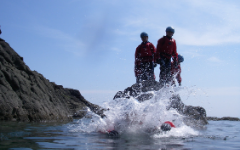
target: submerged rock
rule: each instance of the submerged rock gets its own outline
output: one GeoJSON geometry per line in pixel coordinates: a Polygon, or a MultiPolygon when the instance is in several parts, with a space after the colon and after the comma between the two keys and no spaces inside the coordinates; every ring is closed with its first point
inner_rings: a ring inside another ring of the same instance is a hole
{"type": "Polygon", "coordinates": [[[84,99],[84,98],[78,90],[71,89],[67,88],[63,88],[63,85],[58,85],[53,82],[51,82],[47,79],[41,74],[35,71],[31,71],[28,66],[24,63],[23,58],[16,53],[4,40],[0,38],[0,120],[25,121],[60,121],[72,119],[73,116],[78,117],[84,116],[84,111],[80,111],[88,107],[94,112],[100,115],[103,115],[102,110],[98,106],[91,103],[84,99]]]}
{"type": "MultiPolygon", "coordinates": [[[[196,124],[200,125],[204,125],[208,123],[206,116],[206,110],[202,107],[198,106],[194,106],[186,105],[182,102],[180,96],[176,94],[172,94],[172,96],[169,100],[169,104],[167,107],[167,109],[171,109],[171,108],[175,109],[181,114],[184,116],[184,122],[188,125],[196,125],[196,124]]],[[[130,87],[127,88],[123,91],[121,91],[117,92],[113,99],[120,98],[127,98],[133,97],[139,101],[142,102],[151,99],[154,95],[150,92],[153,91],[159,91],[162,87],[159,82],[155,81],[145,81],[139,84],[138,83],[134,84],[130,87]]]]}

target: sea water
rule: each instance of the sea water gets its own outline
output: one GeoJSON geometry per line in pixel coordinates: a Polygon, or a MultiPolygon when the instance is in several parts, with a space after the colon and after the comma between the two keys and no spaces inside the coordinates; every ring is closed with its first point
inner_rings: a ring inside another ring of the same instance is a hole
{"type": "Polygon", "coordinates": [[[169,98],[183,89],[168,87],[155,92],[149,92],[154,95],[151,99],[140,103],[137,99],[131,97],[130,99],[122,98],[109,101],[102,104],[102,107],[106,109],[105,113],[106,117],[102,118],[92,112],[88,108],[86,117],[81,119],[77,119],[69,123],[17,123],[1,122],[0,129],[0,149],[18,150],[23,149],[29,150],[34,149],[81,149],[154,149],[223,149],[235,150],[240,148],[240,122],[234,121],[209,121],[209,124],[200,126],[198,125],[187,126],[184,122],[183,116],[173,109],[168,109],[169,102],[169,98]],[[167,132],[161,131],[160,126],[166,121],[172,121],[176,127],[167,132]],[[112,130],[116,130],[120,134],[117,136],[109,136],[107,133],[112,130]]]}
{"type": "Polygon", "coordinates": [[[111,137],[106,134],[95,132],[83,132],[75,131],[70,127],[79,125],[79,120],[74,120],[73,122],[60,124],[52,123],[17,123],[1,122],[0,131],[0,150],[24,150],[49,149],[78,150],[107,149],[144,149],[153,150],[160,149],[167,150],[165,149],[176,150],[191,150],[189,149],[203,150],[207,149],[212,150],[218,149],[223,150],[240,150],[240,122],[236,121],[209,121],[209,124],[203,129],[192,129],[194,134],[189,133],[185,134],[180,132],[185,132],[185,129],[179,129],[177,136],[172,133],[177,133],[177,131],[173,131],[165,136],[149,136],[148,134],[128,133],[123,134],[118,137],[111,137]]]}

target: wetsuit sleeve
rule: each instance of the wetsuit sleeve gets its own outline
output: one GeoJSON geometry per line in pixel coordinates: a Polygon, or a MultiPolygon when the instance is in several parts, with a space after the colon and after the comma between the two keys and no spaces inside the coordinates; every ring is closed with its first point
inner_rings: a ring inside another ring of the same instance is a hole
{"type": "Polygon", "coordinates": [[[151,51],[153,55],[153,61],[156,62],[156,50],[155,46],[151,43],[151,51]]]}
{"type": "Polygon", "coordinates": [[[139,59],[139,45],[136,49],[135,54],[135,67],[138,63],[139,59]]]}
{"type": "Polygon", "coordinates": [[[136,77],[137,75],[137,67],[139,59],[139,45],[136,49],[135,54],[135,60],[134,71],[136,77]]]}
{"type": "Polygon", "coordinates": [[[155,60],[161,59],[160,58],[160,52],[162,48],[162,46],[163,38],[162,38],[160,39],[159,39],[157,44],[156,53],[155,60]]]}
{"type": "Polygon", "coordinates": [[[179,65],[177,79],[177,80],[180,85],[182,81],[181,74],[181,66],[179,65]]]}
{"type": "Polygon", "coordinates": [[[178,55],[177,50],[176,41],[174,39],[173,51],[172,55],[174,63],[175,61],[175,64],[178,60],[178,55]]]}

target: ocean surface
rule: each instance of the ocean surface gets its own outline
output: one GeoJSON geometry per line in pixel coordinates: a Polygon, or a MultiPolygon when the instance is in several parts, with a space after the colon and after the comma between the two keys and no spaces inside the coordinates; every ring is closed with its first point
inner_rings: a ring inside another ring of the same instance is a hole
{"type": "Polygon", "coordinates": [[[216,149],[227,150],[240,150],[240,122],[234,121],[209,121],[209,124],[203,129],[195,129],[198,133],[197,135],[177,136],[172,135],[168,137],[163,137],[144,135],[145,134],[140,135],[137,133],[119,135],[118,137],[111,137],[106,134],[97,132],[74,132],[72,127],[78,124],[80,120],[74,120],[73,122],[60,124],[52,123],[17,123],[1,122],[0,129],[0,150],[33,150],[37,149],[44,150],[52,149],[75,150],[107,149],[130,149],[128,150],[139,149],[154,150],[158,149],[167,150],[165,149],[176,150],[188,150],[193,149],[200,150],[207,149],[212,150],[216,149]]]}
{"type": "Polygon", "coordinates": [[[85,109],[86,115],[83,119],[77,119],[72,122],[52,123],[34,123],[0,122],[0,150],[33,150],[37,149],[44,150],[56,149],[69,150],[88,150],[103,149],[101,150],[113,149],[126,150],[124,149],[135,150],[189,150],[193,149],[200,150],[216,150],[240,150],[240,121],[209,121],[209,124],[203,125],[199,122],[188,120],[186,125],[186,118],[177,112],[176,110],[169,107],[169,99],[180,92],[190,90],[185,88],[180,88],[166,87],[158,91],[145,93],[154,95],[151,99],[141,102],[132,97],[128,99],[122,98],[111,100],[100,105],[108,111],[103,112],[107,117],[102,118],[89,110],[85,109]],[[165,121],[171,121],[176,127],[167,132],[163,132],[160,127],[165,121]],[[110,136],[106,133],[113,130],[118,131],[119,135],[117,136],[110,136]]]}

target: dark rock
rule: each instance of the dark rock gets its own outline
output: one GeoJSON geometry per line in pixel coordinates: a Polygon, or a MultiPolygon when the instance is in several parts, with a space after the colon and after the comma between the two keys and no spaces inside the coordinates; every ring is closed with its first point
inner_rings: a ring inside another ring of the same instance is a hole
{"type": "Polygon", "coordinates": [[[207,118],[206,115],[206,111],[203,107],[197,106],[185,105],[181,100],[180,96],[178,95],[173,95],[170,100],[169,106],[166,108],[168,109],[172,108],[177,110],[178,112],[184,116],[185,116],[184,120],[187,125],[194,125],[198,124],[199,125],[203,125],[208,124],[207,118]]]}
{"type": "MultiPolygon", "coordinates": [[[[186,124],[189,125],[193,124],[194,125],[198,124],[200,125],[204,125],[208,123],[206,116],[206,112],[205,109],[199,106],[195,107],[196,106],[189,106],[184,104],[181,100],[180,96],[178,95],[173,95],[169,100],[169,104],[167,107],[167,109],[171,109],[171,108],[175,109],[181,114],[185,116],[184,119],[186,124]]],[[[133,97],[137,99],[138,101],[143,102],[143,101],[151,99],[153,96],[153,94],[148,92],[153,91],[157,91],[161,89],[162,87],[159,82],[155,81],[145,81],[140,84],[135,84],[130,87],[127,88],[123,91],[121,91],[117,92],[113,99],[120,98],[128,98],[133,97]],[[146,93],[141,93],[144,92],[146,93]]]]}
{"type": "Polygon", "coordinates": [[[133,97],[137,99],[142,102],[143,101],[151,99],[153,96],[153,94],[149,93],[144,93],[144,94],[141,92],[156,91],[160,90],[161,86],[160,86],[159,82],[155,81],[145,81],[139,84],[137,83],[132,85],[132,86],[127,88],[123,91],[118,91],[115,95],[113,99],[120,98],[128,98],[133,97]]]}
{"type": "Polygon", "coordinates": [[[207,117],[207,120],[218,121],[224,120],[233,121],[240,121],[240,118],[234,117],[220,117],[222,118],[214,117],[207,117]]]}
{"type": "Polygon", "coordinates": [[[72,119],[72,116],[76,116],[76,112],[78,117],[84,116],[84,111],[80,111],[88,107],[94,112],[102,116],[103,116],[102,109],[95,105],[85,100],[78,90],[71,89],[67,88],[63,88],[63,85],[58,85],[53,82],[49,82],[44,76],[39,73],[35,71],[31,71],[27,65],[23,61],[23,57],[20,57],[4,40],[0,38],[0,120],[35,121],[62,121],[72,119]]]}
{"type": "Polygon", "coordinates": [[[113,130],[112,131],[108,131],[108,135],[112,137],[120,136],[119,135],[119,133],[117,131],[113,130]]]}

